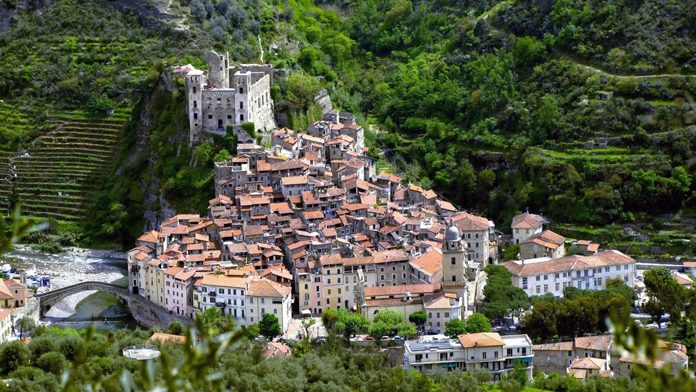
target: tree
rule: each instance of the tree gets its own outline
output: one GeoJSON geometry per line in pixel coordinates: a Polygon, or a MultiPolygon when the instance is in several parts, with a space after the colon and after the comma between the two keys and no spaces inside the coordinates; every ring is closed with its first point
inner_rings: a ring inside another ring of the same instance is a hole
{"type": "Polygon", "coordinates": [[[647,306],[650,310],[654,320],[659,322],[659,318],[665,313],[669,313],[671,322],[676,325],[680,319],[687,294],[686,289],[675,280],[667,269],[663,267],[658,267],[644,272],[644,281],[647,293],[650,299],[647,306]]]}
{"type": "Polygon", "coordinates": [[[409,321],[415,324],[417,327],[422,328],[424,327],[427,321],[427,313],[424,311],[419,311],[412,313],[409,317],[409,321]]]}
{"type": "Polygon", "coordinates": [[[485,315],[481,313],[473,313],[466,319],[465,328],[466,332],[469,333],[490,332],[492,329],[491,323],[485,315]]]}
{"type": "Polygon", "coordinates": [[[20,339],[23,339],[25,333],[30,334],[34,331],[36,327],[36,323],[32,318],[28,317],[22,317],[17,321],[15,326],[19,331],[20,339]]]}
{"type": "Polygon", "coordinates": [[[453,338],[459,335],[466,333],[466,324],[460,319],[451,319],[445,323],[445,335],[453,338]]]}
{"type": "Polygon", "coordinates": [[[282,333],[278,318],[274,315],[270,313],[265,313],[262,318],[259,324],[259,329],[261,334],[269,340],[271,340],[282,333]]]}
{"type": "Polygon", "coordinates": [[[301,324],[304,332],[303,337],[303,339],[307,340],[311,339],[310,338],[311,327],[316,324],[316,320],[309,318],[311,319],[306,319],[302,320],[301,324]]]}
{"type": "Polygon", "coordinates": [[[38,358],[36,362],[36,366],[44,371],[51,373],[55,375],[61,375],[66,368],[68,364],[66,359],[61,353],[57,352],[49,352],[42,355],[38,358]]]}
{"type": "Polygon", "coordinates": [[[2,346],[0,350],[0,364],[4,373],[7,374],[29,363],[31,353],[25,345],[19,341],[13,341],[15,342],[8,343],[2,346]]]}
{"type": "Polygon", "coordinates": [[[337,310],[332,308],[328,308],[323,312],[321,314],[321,319],[324,326],[327,330],[332,330],[334,325],[338,320],[338,312],[337,310]]]}
{"type": "Polygon", "coordinates": [[[337,313],[338,319],[334,325],[334,329],[338,332],[343,334],[345,340],[348,340],[357,333],[366,330],[369,323],[361,314],[355,313],[351,313],[341,308],[337,313]]]}
{"type": "Polygon", "coordinates": [[[397,311],[385,310],[376,314],[373,320],[373,324],[370,329],[372,336],[378,338],[396,333],[399,326],[404,320],[403,314],[397,311]]]}
{"type": "Polygon", "coordinates": [[[512,275],[504,266],[491,264],[484,269],[487,275],[487,283],[483,290],[484,298],[482,302],[482,313],[490,319],[500,319],[511,314],[519,314],[529,308],[530,304],[528,295],[521,289],[512,285],[512,275]]]}
{"type": "Polygon", "coordinates": [[[104,95],[98,95],[91,98],[88,102],[86,106],[87,110],[94,115],[99,116],[105,115],[114,108],[113,102],[104,95]]]}
{"type": "Polygon", "coordinates": [[[180,324],[182,323],[178,321],[174,321],[169,324],[167,331],[168,333],[176,335],[181,335],[185,332],[183,324],[180,324]]]}
{"type": "Polygon", "coordinates": [[[197,319],[200,319],[201,328],[206,328],[211,334],[215,335],[217,334],[231,331],[234,327],[234,323],[230,316],[226,316],[216,307],[210,307],[202,313],[197,315],[197,319]]]}
{"type": "Polygon", "coordinates": [[[532,339],[543,340],[556,336],[558,334],[557,325],[557,321],[559,309],[556,303],[549,301],[538,301],[534,306],[531,312],[526,315],[524,319],[525,329],[527,333],[532,339]]]}
{"type": "Polygon", "coordinates": [[[413,323],[407,322],[402,322],[398,324],[397,329],[397,334],[403,338],[407,338],[412,337],[417,335],[417,331],[413,323]]]}

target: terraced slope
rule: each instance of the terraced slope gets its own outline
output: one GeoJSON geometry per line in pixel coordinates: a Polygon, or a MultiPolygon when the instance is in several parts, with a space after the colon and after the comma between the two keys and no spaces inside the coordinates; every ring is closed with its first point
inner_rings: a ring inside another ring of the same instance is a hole
{"type": "Polygon", "coordinates": [[[25,152],[15,158],[15,163],[17,176],[14,187],[14,192],[26,215],[48,217],[68,221],[76,221],[84,218],[105,176],[109,175],[116,151],[121,130],[129,116],[129,112],[124,110],[106,119],[92,120],[80,112],[63,112],[53,115],[51,120],[56,124],[56,129],[37,138],[25,152]]]}
{"type": "Polygon", "coordinates": [[[13,152],[9,151],[0,150],[0,215],[4,215],[8,213],[10,200],[12,189],[12,185],[11,180],[12,176],[11,165],[11,161],[10,161],[14,154],[13,152]]]}

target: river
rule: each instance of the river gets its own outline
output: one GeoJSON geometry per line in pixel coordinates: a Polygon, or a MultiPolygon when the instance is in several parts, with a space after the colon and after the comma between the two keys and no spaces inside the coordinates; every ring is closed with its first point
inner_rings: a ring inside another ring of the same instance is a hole
{"type": "MultiPolygon", "coordinates": [[[[0,257],[0,264],[8,264],[19,269],[35,269],[38,276],[50,277],[52,290],[84,281],[98,281],[127,284],[125,255],[121,253],[77,248],[67,248],[65,253],[49,254],[35,251],[28,247],[19,245],[14,251],[0,257]]],[[[130,315],[127,306],[121,304],[117,298],[101,292],[84,292],[69,297],[54,306],[46,313],[44,321],[48,323],[78,329],[93,325],[98,329],[109,330],[136,325],[130,315]]]]}

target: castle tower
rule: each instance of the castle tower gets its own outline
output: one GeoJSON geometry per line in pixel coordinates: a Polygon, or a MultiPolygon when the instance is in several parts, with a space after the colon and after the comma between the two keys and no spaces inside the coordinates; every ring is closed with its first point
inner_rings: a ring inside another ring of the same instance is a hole
{"type": "Polygon", "coordinates": [[[229,57],[228,53],[220,54],[214,51],[210,51],[207,56],[207,60],[209,68],[208,75],[208,88],[230,88],[229,77],[229,57]]]}
{"type": "Polygon", "coordinates": [[[468,299],[467,296],[467,267],[468,269],[466,248],[462,240],[458,229],[454,224],[450,224],[446,230],[442,253],[441,269],[442,273],[442,283],[443,289],[449,291],[457,293],[463,306],[462,317],[466,312],[466,308],[468,299]]]}
{"type": "Polygon", "coordinates": [[[186,103],[189,120],[190,138],[190,145],[198,141],[202,127],[203,120],[202,99],[202,91],[206,82],[204,72],[196,69],[193,69],[185,75],[185,84],[187,100],[186,103]]]}
{"type": "Polygon", "coordinates": [[[252,102],[250,98],[251,94],[250,90],[252,83],[251,72],[247,71],[243,71],[239,70],[233,76],[232,84],[230,87],[235,89],[235,107],[236,117],[234,121],[235,125],[241,125],[247,122],[254,122],[252,107],[251,108],[252,102]]]}

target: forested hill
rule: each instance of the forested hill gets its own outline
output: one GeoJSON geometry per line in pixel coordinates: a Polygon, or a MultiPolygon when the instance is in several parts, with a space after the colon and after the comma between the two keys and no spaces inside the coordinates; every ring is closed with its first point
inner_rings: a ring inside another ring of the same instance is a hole
{"type": "MultiPolygon", "coordinates": [[[[461,206],[487,215],[506,228],[512,215],[527,208],[544,213],[557,222],[592,224],[652,222],[661,214],[692,214],[696,205],[694,178],[696,138],[694,9],[689,3],[664,0],[635,1],[309,0],[194,0],[135,2],[57,0],[51,5],[19,12],[13,27],[0,36],[0,111],[13,114],[0,123],[0,157],[30,145],[37,165],[57,161],[40,155],[56,154],[51,140],[36,139],[63,123],[72,138],[95,137],[94,125],[111,133],[108,153],[84,150],[84,163],[72,170],[69,162],[57,163],[51,173],[69,172],[70,177],[60,184],[55,174],[48,180],[26,170],[26,182],[16,182],[10,194],[39,216],[63,215],[89,223],[89,237],[107,241],[117,239],[125,244],[145,226],[144,216],[154,217],[173,210],[203,211],[212,191],[212,160],[229,147],[223,139],[191,149],[176,143],[186,131],[180,82],[162,79],[159,72],[171,65],[188,62],[204,67],[199,57],[208,49],[228,50],[235,61],[258,61],[263,50],[265,61],[290,72],[273,91],[276,108],[287,113],[297,129],[310,119],[313,95],[324,86],[337,107],[353,112],[370,131],[369,140],[382,168],[391,166],[409,180],[421,183],[461,206]],[[116,108],[116,118],[98,117],[104,108],[116,108]],[[129,124],[116,136],[112,121],[129,124]],[[88,193],[77,185],[91,183],[88,193]],[[108,181],[93,181],[109,174],[108,181]],[[52,200],[39,199],[50,193],[52,200]]],[[[2,8],[17,2],[0,2],[2,8]]]]}
{"type": "Polygon", "coordinates": [[[594,223],[651,221],[659,214],[694,206],[694,135],[696,79],[689,75],[692,49],[693,9],[685,3],[671,2],[669,8],[661,8],[662,1],[624,2],[511,1],[497,2],[450,1],[353,1],[325,1],[325,6],[338,7],[344,16],[344,29],[354,41],[362,70],[353,84],[349,109],[373,116],[383,128],[380,141],[406,161],[406,172],[464,206],[482,211],[505,228],[512,213],[528,207],[542,212],[559,222],[594,223]],[[602,69],[620,67],[609,62],[621,51],[627,52],[622,61],[637,64],[652,62],[653,68],[639,68],[652,73],[686,73],[648,76],[630,75],[634,68],[624,67],[618,76],[602,69]],[[644,15],[659,7],[657,24],[646,23],[644,15]],[[574,30],[574,41],[567,41],[568,30],[574,30]],[[611,39],[597,33],[604,29],[611,39]],[[619,17],[633,12],[637,17],[619,17]],[[594,50],[583,51],[581,44],[594,50]]]}

